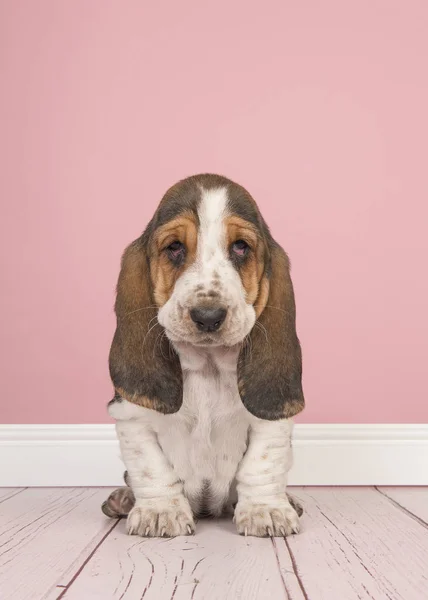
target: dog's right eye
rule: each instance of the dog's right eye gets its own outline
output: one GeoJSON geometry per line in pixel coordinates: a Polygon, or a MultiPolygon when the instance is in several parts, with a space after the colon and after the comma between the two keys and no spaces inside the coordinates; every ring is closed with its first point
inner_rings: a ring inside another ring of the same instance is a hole
{"type": "Polygon", "coordinates": [[[184,244],[178,241],[175,241],[169,245],[166,249],[168,255],[171,260],[174,264],[180,264],[184,259],[186,251],[184,244]]]}

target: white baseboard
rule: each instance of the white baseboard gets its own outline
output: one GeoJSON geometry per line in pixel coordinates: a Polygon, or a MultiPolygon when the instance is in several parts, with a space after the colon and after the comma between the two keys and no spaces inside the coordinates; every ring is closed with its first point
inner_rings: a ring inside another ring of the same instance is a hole
{"type": "MultiPolygon", "coordinates": [[[[315,425],[297,424],[294,431],[294,448],[295,462],[289,478],[290,485],[428,485],[428,425],[353,425],[349,424],[327,425],[315,425]]],[[[113,425],[0,425],[0,486],[113,486],[121,484],[124,468],[119,456],[119,450],[113,425]]]]}

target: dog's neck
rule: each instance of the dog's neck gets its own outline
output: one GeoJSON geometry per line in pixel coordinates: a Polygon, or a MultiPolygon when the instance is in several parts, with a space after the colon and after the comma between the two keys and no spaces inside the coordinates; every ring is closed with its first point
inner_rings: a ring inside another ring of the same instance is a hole
{"type": "Polygon", "coordinates": [[[197,346],[183,342],[174,342],[173,346],[179,356],[183,371],[200,371],[213,369],[219,371],[236,372],[238,358],[241,346],[237,345],[231,347],[221,346],[210,347],[204,346],[197,346]]]}

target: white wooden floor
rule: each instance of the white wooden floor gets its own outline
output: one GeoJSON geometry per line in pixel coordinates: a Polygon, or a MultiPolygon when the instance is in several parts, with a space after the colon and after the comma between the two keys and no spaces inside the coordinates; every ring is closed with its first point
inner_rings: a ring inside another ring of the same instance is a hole
{"type": "Polygon", "coordinates": [[[123,600],[237,600],[352,600],[356,599],[389,600],[428,600],[428,488],[295,488],[291,490],[304,506],[303,533],[289,538],[263,539],[239,537],[230,521],[203,521],[198,523],[196,536],[172,539],[145,539],[125,535],[124,521],[107,520],[99,509],[110,490],[93,488],[13,489],[0,489],[0,600],[66,599],[71,600],[112,599],[123,600]]]}

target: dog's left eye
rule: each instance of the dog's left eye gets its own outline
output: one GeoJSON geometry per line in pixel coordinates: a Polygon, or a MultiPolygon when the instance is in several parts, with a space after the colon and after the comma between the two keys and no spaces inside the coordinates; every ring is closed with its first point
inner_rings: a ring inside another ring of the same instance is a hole
{"type": "Polygon", "coordinates": [[[176,263],[180,262],[184,257],[185,255],[185,245],[178,241],[175,241],[166,248],[167,252],[171,260],[176,263]]]}
{"type": "Polygon", "coordinates": [[[248,253],[250,249],[247,243],[243,240],[237,240],[237,241],[233,243],[231,249],[234,254],[240,257],[245,257],[248,253]]]}

